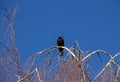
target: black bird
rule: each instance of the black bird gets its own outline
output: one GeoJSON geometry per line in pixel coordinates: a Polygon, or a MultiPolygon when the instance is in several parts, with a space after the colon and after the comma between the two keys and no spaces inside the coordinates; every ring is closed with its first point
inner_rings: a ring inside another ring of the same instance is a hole
{"type": "MultiPolygon", "coordinates": [[[[63,37],[60,36],[57,40],[57,45],[60,46],[64,46],[64,41],[63,37]]],[[[63,56],[63,51],[64,49],[63,48],[59,48],[60,56],[63,56]]]]}

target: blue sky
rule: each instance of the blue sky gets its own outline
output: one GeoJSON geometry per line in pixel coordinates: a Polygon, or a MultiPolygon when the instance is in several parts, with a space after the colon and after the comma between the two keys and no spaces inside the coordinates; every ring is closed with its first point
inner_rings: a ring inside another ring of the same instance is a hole
{"type": "Polygon", "coordinates": [[[56,44],[56,39],[61,35],[63,36],[65,40],[65,44],[68,48],[72,46],[74,41],[78,40],[80,45],[80,47],[83,51],[87,51],[88,50],[93,51],[99,49],[101,49],[109,52],[112,54],[114,54],[120,51],[120,1],[118,0],[51,0],[22,0],[16,1],[12,0],[10,3],[18,6],[17,12],[14,23],[15,23],[15,31],[16,35],[17,45],[19,51],[20,57],[23,61],[30,56],[30,55],[49,47],[57,45],[56,44]]]}

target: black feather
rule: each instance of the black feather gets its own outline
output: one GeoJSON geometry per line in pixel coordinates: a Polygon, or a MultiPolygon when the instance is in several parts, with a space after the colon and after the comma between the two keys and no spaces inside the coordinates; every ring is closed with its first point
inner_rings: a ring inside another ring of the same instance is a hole
{"type": "MultiPolygon", "coordinates": [[[[60,46],[64,46],[64,41],[63,37],[60,36],[57,40],[57,45],[60,46]]],[[[63,51],[64,49],[63,48],[59,48],[60,56],[63,56],[63,51]]]]}

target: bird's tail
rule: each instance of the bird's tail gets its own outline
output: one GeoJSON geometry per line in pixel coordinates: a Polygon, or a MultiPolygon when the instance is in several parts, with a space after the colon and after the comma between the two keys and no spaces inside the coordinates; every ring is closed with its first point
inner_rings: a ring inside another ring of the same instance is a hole
{"type": "Polygon", "coordinates": [[[60,51],[60,56],[63,56],[63,52],[64,54],[63,50],[61,53],[60,51]]]}

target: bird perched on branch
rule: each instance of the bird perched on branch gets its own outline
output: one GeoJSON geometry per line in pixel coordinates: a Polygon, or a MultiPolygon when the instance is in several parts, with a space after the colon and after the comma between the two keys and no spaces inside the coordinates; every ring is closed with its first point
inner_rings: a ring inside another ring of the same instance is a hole
{"type": "MultiPolygon", "coordinates": [[[[64,46],[64,41],[63,37],[60,36],[57,40],[57,45],[60,46],[64,46]]],[[[63,51],[64,49],[63,48],[59,48],[60,56],[63,56],[63,51]]]]}

